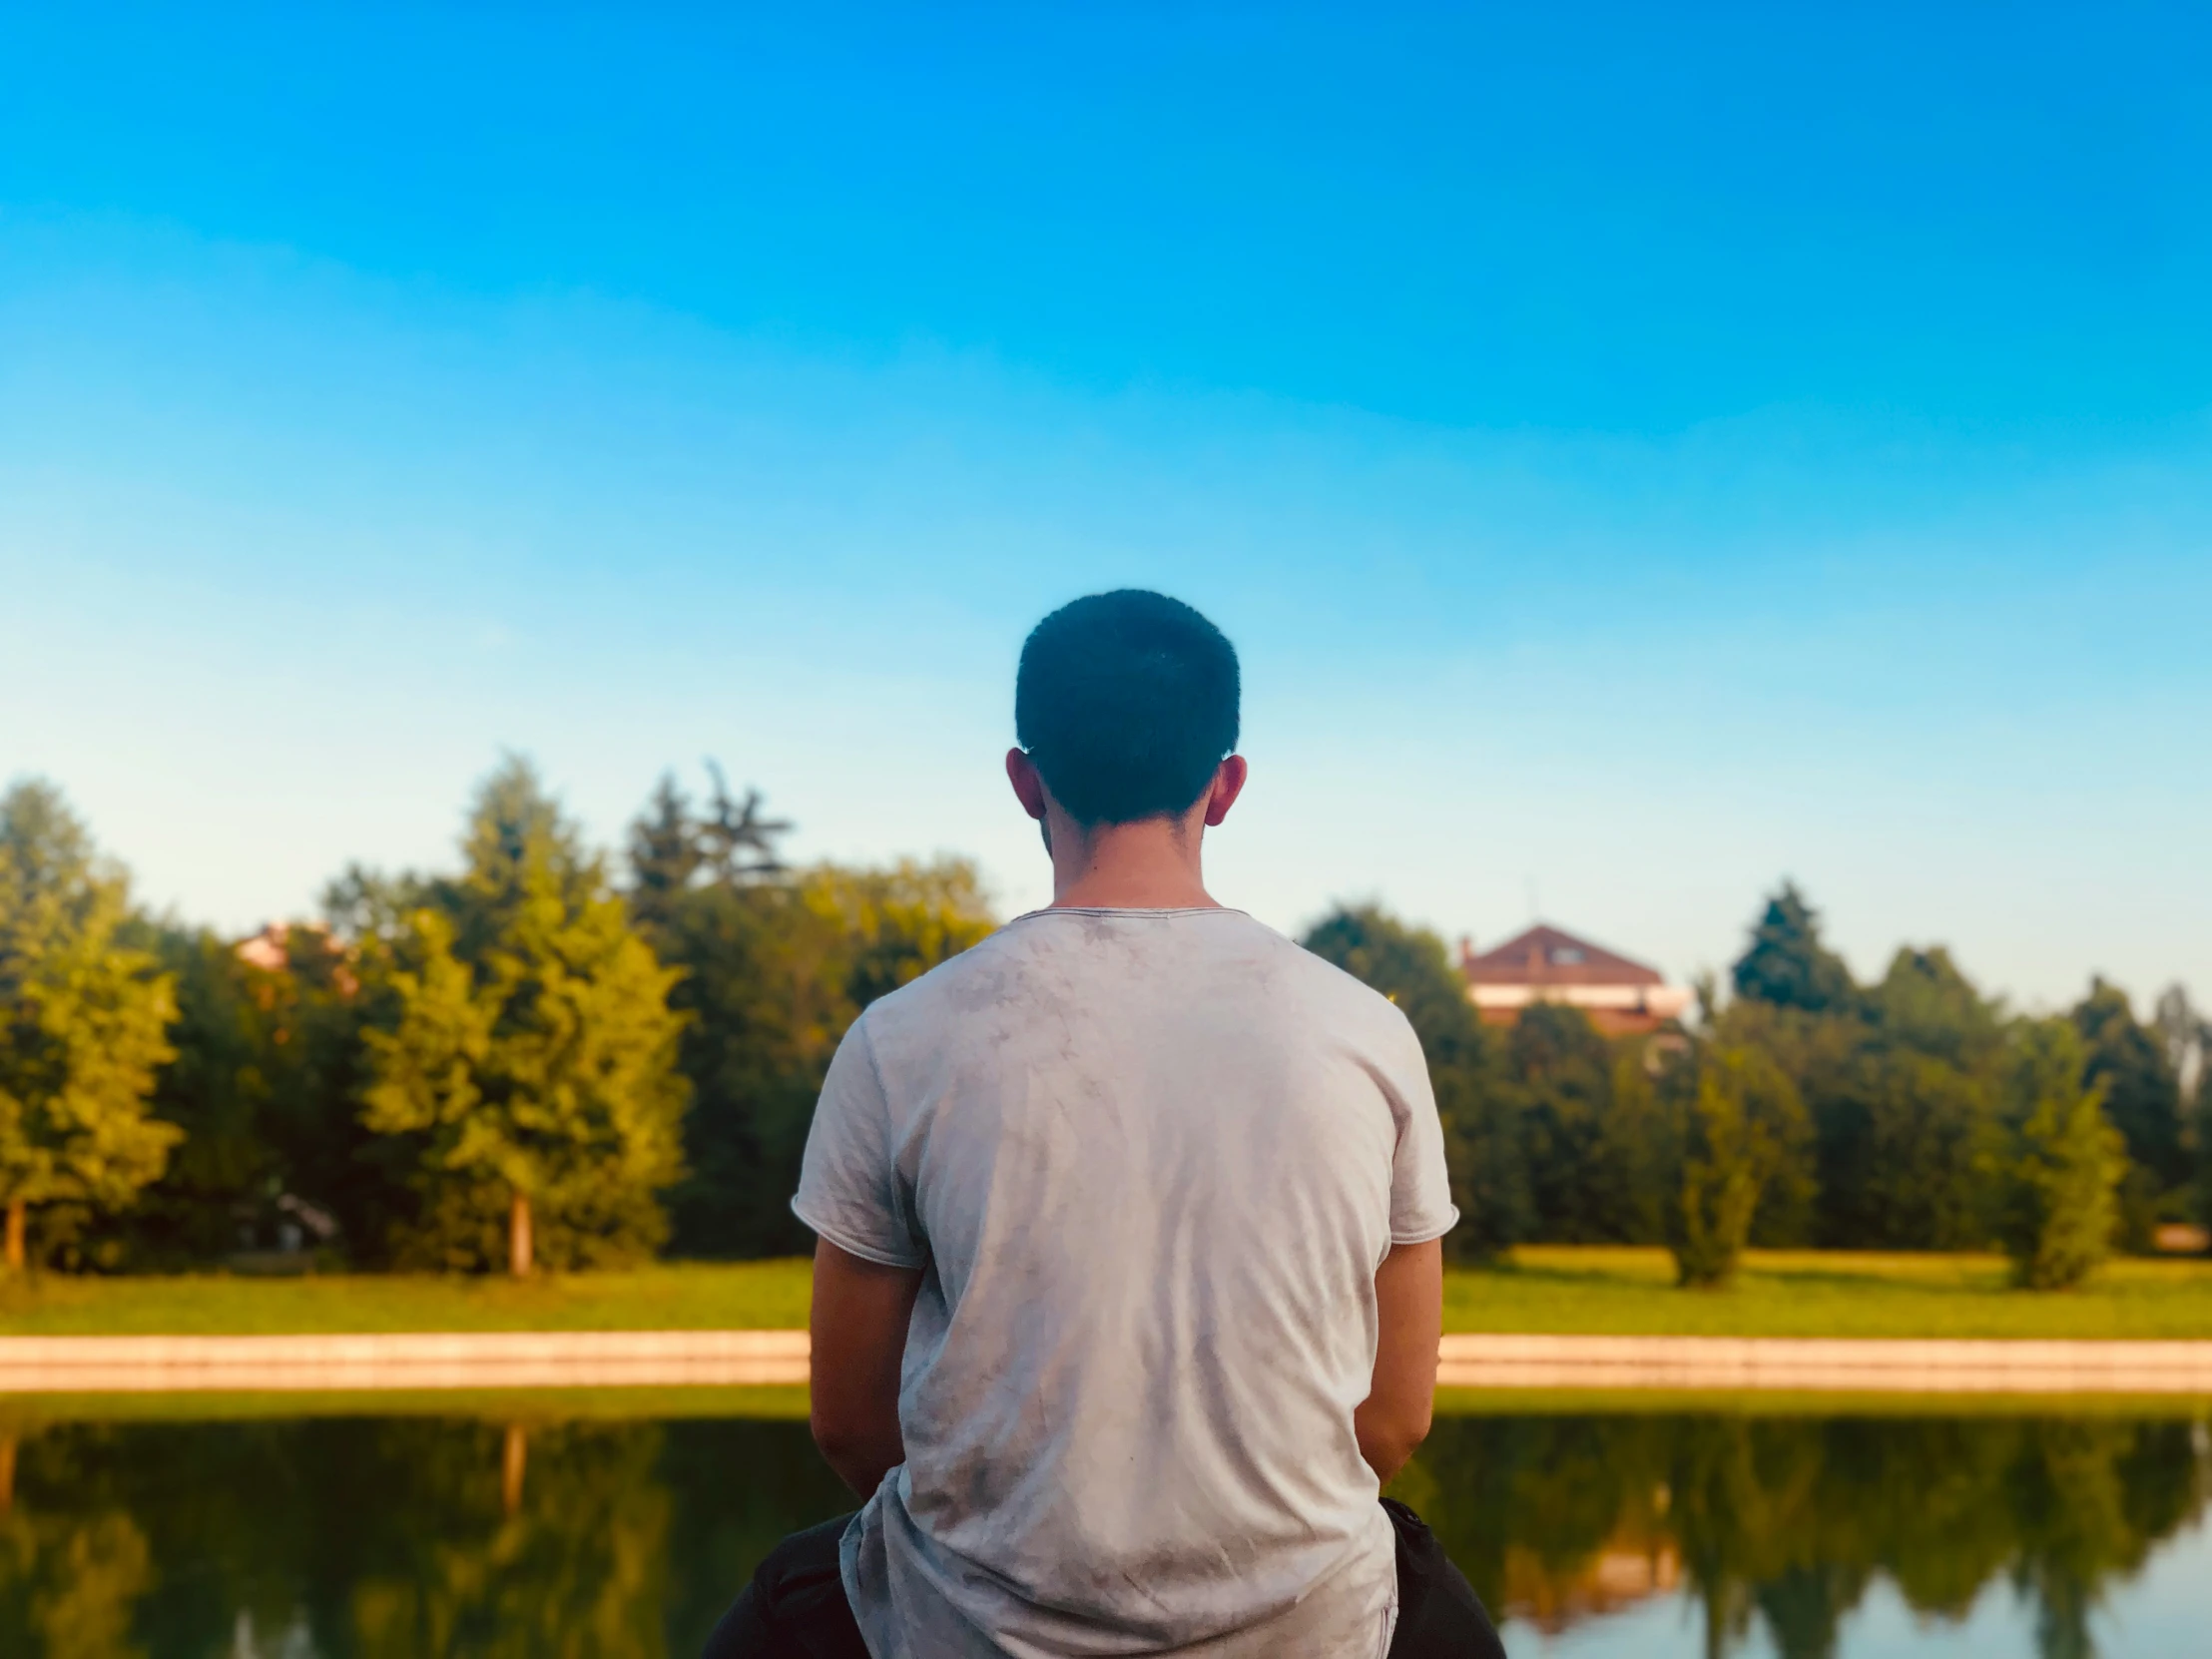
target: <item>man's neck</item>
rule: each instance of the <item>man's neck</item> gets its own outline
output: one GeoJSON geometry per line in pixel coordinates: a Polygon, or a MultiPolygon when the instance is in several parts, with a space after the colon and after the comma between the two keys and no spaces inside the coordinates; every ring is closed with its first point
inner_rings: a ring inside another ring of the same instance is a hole
{"type": "Polygon", "coordinates": [[[1185,820],[1157,819],[1080,830],[1055,812],[1052,828],[1055,908],[1177,908],[1220,907],[1204,887],[1200,857],[1204,815],[1195,813],[1185,820]]]}

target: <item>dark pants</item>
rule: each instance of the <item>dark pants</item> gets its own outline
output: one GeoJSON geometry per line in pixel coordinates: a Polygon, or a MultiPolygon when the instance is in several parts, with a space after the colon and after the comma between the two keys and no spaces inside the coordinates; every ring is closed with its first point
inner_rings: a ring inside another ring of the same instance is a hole
{"type": "MultiPolygon", "coordinates": [[[[710,1635],[701,1659],[868,1659],[841,1585],[838,1544],[849,1514],[789,1536],[761,1563],[754,1579],[710,1635]]],[[[1464,1575],[1450,1562],[1426,1525],[1407,1507],[1387,1497],[1382,1500],[1395,1529],[1399,1611],[1388,1659],[1503,1659],[1503,1649],[1486,1612],[1464,1575]]]]}

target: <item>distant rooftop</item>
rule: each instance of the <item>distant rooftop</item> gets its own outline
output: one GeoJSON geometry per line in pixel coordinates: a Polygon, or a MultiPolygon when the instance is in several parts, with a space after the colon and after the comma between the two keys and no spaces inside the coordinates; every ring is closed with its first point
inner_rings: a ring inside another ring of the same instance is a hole
{"type": "Polygon", "coordinates": [[[238,958],[253,966],[271,972],[282,972],[288,965],[288,923],[274,921],[267,924],[264,929],[242,941],[235,947],[238,958]]]}
{"type": "MultiPolygon", "coordinates": [[[[274,921],[235,945],[235,955],[242,961],[270,973],[283,973],[291,967],[291,947],[296,937],[318,941],[326,956],[343,958],[347,954],[324,923],[313,921],[293,922],[274,921]]],[[[344,995],[350,996],[357,987],[352,971],[340,960],[335,967],[333,981],[344,995]]]]}
{"type": "Polygon", "coordinates": [[[1661,985],[1664,979],[1655,969],[1548,925],[1539,924],[1481,954],[1473,954],[1469,945],[1462,946],[1462,968],[1471,984],[1528,985],[1661,985]]]}
{"type": "Polygon", "coordinates": [[[1539,924],[1477,955],[1468,941],[1461,941],[1461,966],[1471,998],[1486,1020],[1510,1021],[1531,1002],[1556,1002],[1581,1007],[1608,1030],[1644,1029],[1685,1012],[1691,999],[1687,989],[1667,986],[1658,970],[1549,925],[1539,924]]]}

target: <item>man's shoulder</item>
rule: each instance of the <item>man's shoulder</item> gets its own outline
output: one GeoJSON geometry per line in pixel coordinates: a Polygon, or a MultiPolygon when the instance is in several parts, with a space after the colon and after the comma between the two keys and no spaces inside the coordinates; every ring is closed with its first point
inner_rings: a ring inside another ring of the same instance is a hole
{"type": "Polygon", "coordinates": [[[877,1032],[916,1019],[940,1019],[948,1005],[971,1006],[979,995],[988,997],[1017,966],[1025,947],[1019,936],[1022,918],[1018,918],[869,1003],[859,1018],[877,1032]]]}
{"type": "MultiPolygon", "coordinates": [[[[1083,957],[1085,912],[1044,910],[1015,918],[982,940],[873,1002],[861,1017],[880,1035],[913,1028],[940,1029],[945,1021],[1000,1005],[1026,1005],[1039,972],[1058,980],[1068,957],[1083,957]]],[[[1191,915],[1207,945],[1199,954],[1215,968],[1229,972],[1236,963],[1262,970],[1255,976],[1302,1019],[1358,1029],[1387,1042],[1410,1036],[1410,1026],[1395,1004],[1361,980],[1243,911],[1228,910],[1191,915]]]]}
{"type": "Polygon", "coordinates": [[[1356,1022],[1394,1037],[1411,1034],[1411,1026],[1393,1000],[1343,968],[1299,944],[1285,938],[1284,945],[1295,958],[1309,997],[1339,1018],[1356,1022]]]}

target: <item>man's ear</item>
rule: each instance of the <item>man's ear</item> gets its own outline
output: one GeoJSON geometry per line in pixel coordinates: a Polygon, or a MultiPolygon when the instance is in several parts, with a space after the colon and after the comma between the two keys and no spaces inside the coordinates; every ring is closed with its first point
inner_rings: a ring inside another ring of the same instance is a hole
{"type": "Polygon", "coordinates": [[[1027,816],[1040,823],[1046,820],[1046,792],[1041,776],[1029,755],[1017,746],[1006,752],[1005,768],[1012,790],[1027,816]]]}
{"type": "Polygon", "coordinates": [[[1249,765],[1243,756],[1232,753],[1219,764],[1206,801],[1205,823],[1209,828],[1221,826],[1240,795],[1249,777],[1249,765]]]}

